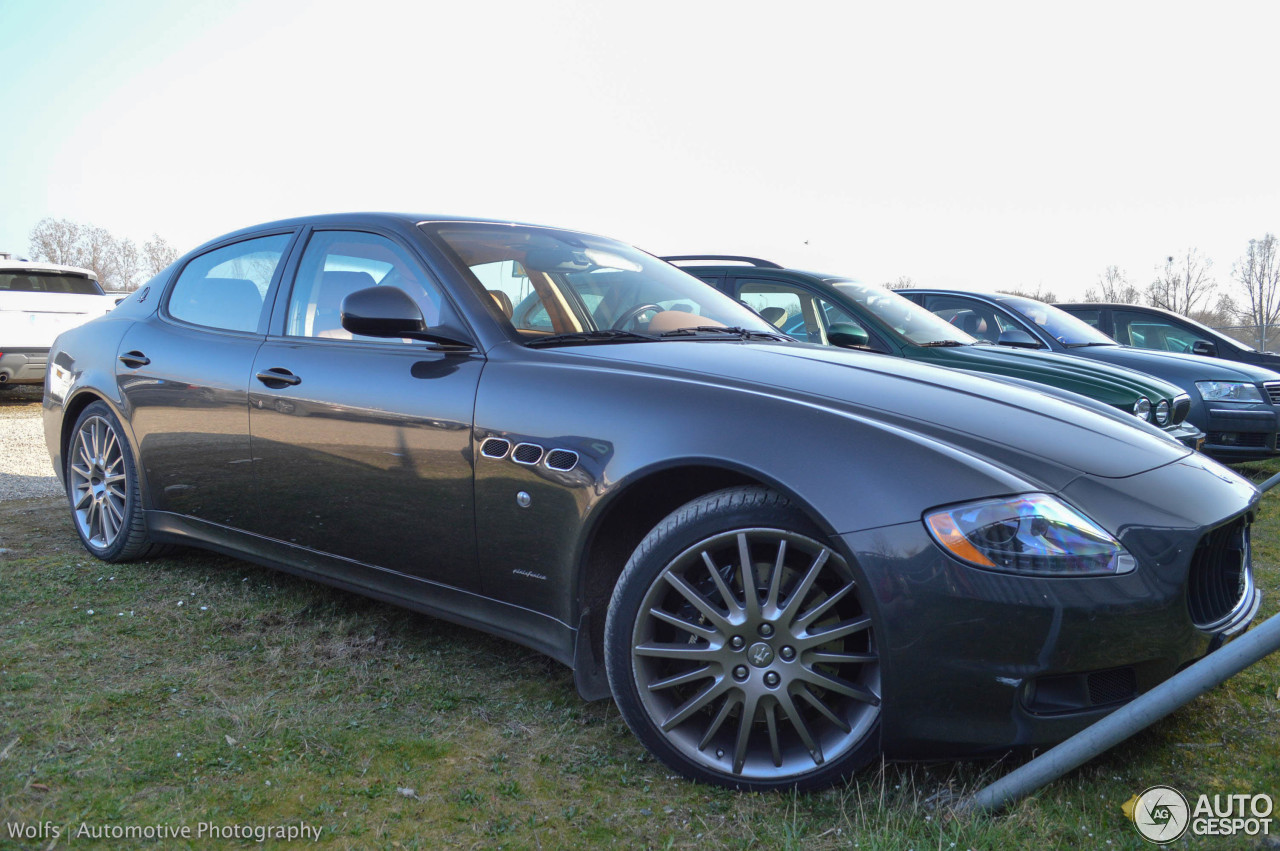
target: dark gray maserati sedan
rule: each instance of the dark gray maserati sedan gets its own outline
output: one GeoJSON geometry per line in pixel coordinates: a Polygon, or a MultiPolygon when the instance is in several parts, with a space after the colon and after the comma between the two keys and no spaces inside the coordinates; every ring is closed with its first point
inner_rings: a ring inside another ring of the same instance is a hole
{"type": "Polygon", "coordinates": [[[353,214],[288,220],[245,229],[196,248],[101,319],[61,335],[51,352],[44,405],[47,446],[67,488],[71,517],[87,550],[107,562],[141,558],[176,543],[218,550],[505,636],[571,665],[584,698],[614,697],[634,733],[665,763],[691,777],[744,789],[810,788],[833,782],[872,760],[988,753],[1058,741],[1163,680],[1247,625],[1257,609],[1248,542],[1259,492],[1236,474],[1134,420],[960,372],[791,341],[732,298],[625,244],[584,233],[507,223],[420,216],[353,214]]]}

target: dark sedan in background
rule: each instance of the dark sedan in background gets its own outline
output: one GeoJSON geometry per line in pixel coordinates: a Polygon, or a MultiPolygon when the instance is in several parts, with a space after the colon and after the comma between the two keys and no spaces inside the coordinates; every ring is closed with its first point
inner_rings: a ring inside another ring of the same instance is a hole
{"type": "Polygon", "coordinates": [[[992,346],[889,290],[836,276],[785,268],[764,259],[730,255],[686,255],[663,258],[754,309],[775,327],[802,341],[894,356],[1045,387],[1055,388],[1088,397],[1154,425],[1194,449],[1203,445],[1205,433],[1184,421],[1190,409],[1190,398],[1177,386],[1132,370],[1046,353],[992,346]]]}
{"type": "Polygon", "coordinates": [[[1166,678],[1249,624],[1257,608],[1248,541],[1260,494],[1243,478],[1147,427],[958,371],[790,341],[744,306],[658,259],[601,236],[526,225],[425,216],[354,214],[284,220],[225,235],[189,253],[103,318],[61,335],[52,350],[43,411],[48,450],[67,487],[71,519],[89,553],[111,562],[144,557],[171,543],[208,547],[505,636],[571,665],[584,697],[613,696],[634,733],[669,766],[691,777],[744,789],[809,788],[833,782],[877,758],[983,753],[1058,741],[1166,678]]]}
{"type": "Polygon", "coordinates": [[[1207,433],[1202,451],[1221,461],[1246,461],[1280,456],[1280,374],[1254,365],[1192,355],[1147,350],[1122,345],[1081,320],[1053,306],[1020,296],[940,290],[911,289],[898,292],[942,317],[974,327],[973,335],[1004,345],[1055,352],[1127,367],[1150,374],[1182,387],[1192,400],[1187,420],[1207,433]]]}
{"type": "Polygon", "coordinates": [[[1182,315],[1158,308],[1116,303],[1068,303],[1054,305],[1096,328],[1120,344],[1160,351],[1199,355],[1252,364],[1276,371],[1280,369],[1280,353],[1260,351],[1219,331],[1182,315]]]}

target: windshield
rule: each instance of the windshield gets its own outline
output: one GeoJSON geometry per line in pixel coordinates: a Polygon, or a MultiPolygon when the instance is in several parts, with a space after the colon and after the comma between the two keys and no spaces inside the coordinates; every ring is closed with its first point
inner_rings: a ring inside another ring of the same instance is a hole
{"type": "Polygon", "coordinates": [[[95,295],[103,295],[103,291],[94,280],[78,275],[47,271],[29,270],[0,272],[0,291],[53,293],[95,295]]]}
{"type": "Polygon", "coordinates": [[[978,342],[975,338],[924,308],[895,292],[879,287],[848,281],[837,281],[832,284],[838,291],[860,304],[905,340],[916,345],[945,344],[969,345],[978,342]]]}
{"type": "Polygon", "coordinates": [[[1045,330],[1050,336],[1067,346],[1094,345],[1117,345],[1115,341],[1083,321],[1051,305],[1022,297],[1011,296],[999,298],[999,302],[1045,330]]]}
{"type": "Polygon", "coordinates": [[[776,330],[749,309],[697,279],[660,260],[623,243],[595,236],[538,227],[462,222],[423,224],[422,228],[487,295],[490,309],[528,342],[555,335],[576,335],[565,342],[580,342],[584,335],[595,335],[599,340],[623,342],[686,329],[731,327],[777,335],[776,330]],[[631,334],[599,334],[613,331],[631,334]]]}

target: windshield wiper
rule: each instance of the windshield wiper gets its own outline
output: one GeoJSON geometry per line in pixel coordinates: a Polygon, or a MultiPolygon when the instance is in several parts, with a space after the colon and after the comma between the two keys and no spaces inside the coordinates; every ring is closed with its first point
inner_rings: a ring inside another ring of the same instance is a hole
{"type": "Polygon", "coordinates": [[[623,342],[650,342],[659,341],[657,337],[636,332],[616,329],[601,329],[585,331],[564,333],[536,338],[524,344],[528,347],[540,347],[564,345],[584,345],[623,342]]]}
{"type": "Polygon", "coordinates": [[[923,347],[954,347],[970,345],[971,344],[956,340],[940,340],[928,342],[918,344],[923,347]]]}
{"type": "Polygon", "coordinates": [[[1116,346],[1120,344],[1113,342],[1095,342],[1069,343],[1060,340],[1065,347],[1069,348],[1103,346],[1116,346]]]}
{"type": "Polygon", "coordinates": [[[708,334],[731,335],[738,340],[753,339],[794,342],[794,338],[780,332],[759,331],[746,329],[739,326],[709,326],[705,325],[675,329],[670,331],[662,332],[659,336],[663,338],[682,337],[690,337],[708,334]]]}

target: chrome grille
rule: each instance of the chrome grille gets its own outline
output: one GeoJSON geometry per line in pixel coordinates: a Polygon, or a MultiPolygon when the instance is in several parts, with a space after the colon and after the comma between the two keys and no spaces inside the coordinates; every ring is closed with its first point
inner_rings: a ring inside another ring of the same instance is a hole
{"type": "Polygon", "coordinates": [[[489,458],[500,459],[505,457],[510,447],[510,442],[504,439],[491,437],[484,441],[481,448],[481,454],[489,458]]]}
{"type": "Polygon", "coordinates": [[[1202,538],[1193,554],[1188,579],[1188,607],[1192,622],[1200,629],[1210,630],[1225,621],[1244,601],[1252,582],[1250,558],[1249,522],[1242,517],[1211,531],[1202,538]]]}
{"type": "Polygon", "coordinates": [[[548,468],[564,472],[570,471],[577,465],[579,457],[577,453],[571,450],[559,449],[553,449],[547,455],[545,464],[548,468]]]}
{"type": "Polygon", "coordinates": [[[512,456],[513,460],[517,463],[527,465],[535,465],[542,457],[544,451],[542,447],[531,443],[521,443],[516,446],[512,456]]]}
{"type": "Polygon", "coordinates": [[[1270,402],[1274,405],[1280,405],[1280,382],[1265,382],[1263,386],[1269,398],[1270,402]]]}
{"type": "Polygon", "coordinates": [[[1182,422],[1186,417],[1190,411],[1191,403],[1189,395],[1185,394],[1180,394],[1173,399],[1173,415],[1171,419],[1171,424],[1177,424],[1182,422]]]}

